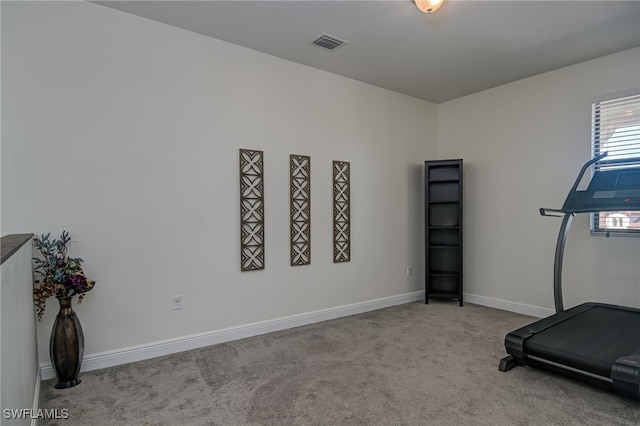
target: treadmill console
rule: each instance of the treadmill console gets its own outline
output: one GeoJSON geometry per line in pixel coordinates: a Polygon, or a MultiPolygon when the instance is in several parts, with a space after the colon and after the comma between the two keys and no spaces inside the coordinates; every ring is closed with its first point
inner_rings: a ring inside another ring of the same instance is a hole
{"type": "Polygon", "coordinates": [[[583,191],[575,190],[571,191],[566,200],[562,210],[566,212],[583,213],[587,212],[608,211],[625,211],[640,210],[640,167],[628,168],[600,171],[595,172],[587,189],[583,191]]]}

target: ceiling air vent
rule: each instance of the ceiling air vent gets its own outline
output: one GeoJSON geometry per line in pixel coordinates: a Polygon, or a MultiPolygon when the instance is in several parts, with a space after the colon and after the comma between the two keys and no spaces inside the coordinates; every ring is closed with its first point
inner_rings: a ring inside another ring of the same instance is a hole
{"type": "Polygon", "coordinates": [[[312,44],[328,50],[332,51],[347,43],[347,42],[325,33],[322,33],[309,42],[307,44],[312,44]]]}

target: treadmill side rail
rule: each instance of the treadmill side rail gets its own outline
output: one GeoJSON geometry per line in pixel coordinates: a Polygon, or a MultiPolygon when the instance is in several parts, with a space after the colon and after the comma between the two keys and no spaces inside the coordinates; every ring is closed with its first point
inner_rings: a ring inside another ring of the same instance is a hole
{"type": "Polygon", "coordinates": [[[611,377],[613,381],[613,385],[617,392],[630,398],[637,401],[640,401],[640,351],[635,354],[618,358],[612,366],[611,377]]]}

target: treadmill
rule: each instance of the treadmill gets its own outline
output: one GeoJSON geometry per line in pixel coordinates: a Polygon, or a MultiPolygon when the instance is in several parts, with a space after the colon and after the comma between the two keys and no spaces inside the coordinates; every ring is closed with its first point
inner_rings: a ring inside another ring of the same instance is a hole
{"type": "Polygon", "coordinates": [[[509,355],[500,361],[499,370],[505,372],[519,365],[540,368],[617,392],[636,401],[640,401],[640,309],[601,303],[586,303],[564,310],[562,298],[562,268],[564,248],[570,225],[575,214],[608,211],[640,211],[640,166],[595,171],[586,190],[577,190],[588,168],[608,154],[603,153],[583,166],[561,209],[539,209],[542,216],[563,216],[557,241],[554,264],[554,292],[555,314],[509,333],[505,336],[505,348],[509,355]]]}

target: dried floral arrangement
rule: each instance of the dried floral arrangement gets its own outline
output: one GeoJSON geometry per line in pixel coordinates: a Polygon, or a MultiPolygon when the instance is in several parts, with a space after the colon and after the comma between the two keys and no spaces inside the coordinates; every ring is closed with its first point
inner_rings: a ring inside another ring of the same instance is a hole
{"type": "Polygon", "coordinates": [[[40,252],[41,257],[33,257],[34,273],[41,278],[34,280],[34,300],[38,319],[41,320],[45,310],[47,299],[51,297],[65,298],[79,295],[78,303],[82,301],[86,293],[94,287],[95,281],[88,279],[82,268],[83,259],[70,257],[68,255],[71,239],[67,231],[63,231],[59,239],[51,239],[49,233],[34,237],[32,246],[40,252]]]}

